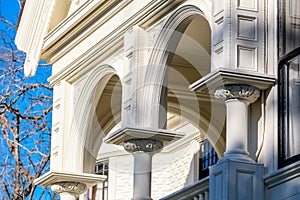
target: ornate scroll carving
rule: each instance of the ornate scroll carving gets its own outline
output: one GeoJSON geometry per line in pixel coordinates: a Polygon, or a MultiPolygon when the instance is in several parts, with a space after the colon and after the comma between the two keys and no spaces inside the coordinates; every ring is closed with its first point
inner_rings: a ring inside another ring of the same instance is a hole
{"type": "Polygon", "coordinates": [[[159,141],[151,139],[132,139],[125,142],[124,143],[124,149],[129,152],[132,153],[138,151],[149,152],[153,152],[161,150],[163,147],[163,143],[159,141]]]}
{"type": "Polygon", "coordinates": [[[231,99],[240,99],[248,101],[249,103],[253,103],[258,99],[260,95],[260,91],[256,88],[252,86],[246,85],[226,85],[216,90],[214,96],[218,99],[225,101],[231,99]]]}
{"type": "Polygon", "coordinates": [[[87,190],[87,186],[85,184],[76,182],[58,182],[60,183],[55,183],[55,184],[51,186],[52,191],[57,194],[64,193],[64,192],[69,193],[75,195],[79,195],[83,193],[87,190]]]}

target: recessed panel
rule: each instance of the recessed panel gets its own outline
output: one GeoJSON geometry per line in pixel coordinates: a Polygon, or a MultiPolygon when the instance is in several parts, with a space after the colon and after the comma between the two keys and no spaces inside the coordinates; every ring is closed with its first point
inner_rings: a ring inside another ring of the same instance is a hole
{"type": "Polygon", "coordinates": [[[238,16],[238,38],[242,39],[253,40],[257,40],[257,19],[252,17],[238,16]]]}
{"type": "Polygon", "coordinates": [[[238,2],[237,7],[241,9],[243,9],[257,11],[257,0],[238,0],[238,2]]]}
{"type": "Polygon", "coordinates": [[[224,185],[223,186],[224,178],[224,170],[223,172],[215,175],[215,180],[214,191],[218,191],[220,193],[214,196],[217,197],[214,199],[219,199],[220,197],[220,200],[223,195],[223,191],[224,185]]]}
{"type": "Polygon", "coordinates": [[[237,173],[237,178],[236,182],[237,188],[236,199],[250,200],[254,199],[253,196],[254,192],[255,194],[254,188],[254,184],[253,175],[252,173],[238,172],[237,173]]]}
{"type": "Polygon", "coordinates": [[[246,69],[250,70],[257,71],[257,52],[255,47],[252,47],[238,46],[237,53],[237,57],[238,63],[237,61],[238,68],[246,69]]]}
{"type": "Polygon", "coordinates": [[[290,12],[290,17],[296,18],[300,18],[300,4],[299,0],[290,0],[290,10],[289,8],[290,12]]]}

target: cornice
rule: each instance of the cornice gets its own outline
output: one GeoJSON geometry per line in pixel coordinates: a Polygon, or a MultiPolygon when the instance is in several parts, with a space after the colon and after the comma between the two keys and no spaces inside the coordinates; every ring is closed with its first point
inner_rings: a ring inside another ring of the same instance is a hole
{"type": "MultiPolygon", "coordinates": [[[[88,37],[106,22],[111,19],[121,10],[132,2],[132,0],[122,1],[120,4],[119,1],[111,1],[104,5],[98,2],[98,4],[89,1],[63,21],[45,37],[45,45],[43,51],[43,58],[49,60],[54,63],[88,37]]],[[[138,25],[142,27],[150,25],[148,20],[155,18],[156,20],[181,1],[175,0],[166,0],[160,1],[156,0],[152,0],[145,6],[131,16],[128,20],[124,20],[121,25],[115,28],[93,45],[85,52],[78,56],[70,63],[59,72],[49,79],[52,85],[63,77],[70,76],[73,71],[77,71],[77,68],[84,68],[87,66],[86,61],[88,60],[92,61],[96,59],[99,60],[99,55],[103,57],[103,53],[107,55],[107,50],[115,49],[116,44],[121,46],[123,42],[123,36],[126,31],[130,30],[133,26],[138,25]]]]}
{"type": "Polygon", "coordinates": [[[16,37],[15,42],[19,50],[26,52],[26,58],[24,64],[24,70],[25,76],[34,76],[39,62],[41,53],[44,43],[44,37],[46,34],[50,25],[52,14],[55,6],[56,0],[51,1],[45,0],[33,0],[25,3],[22,15],[22,17],[19,23],[18,29],[16,37]]]}
{"type": "Polygon", "coordinates": [[[74,46],[84,39],[100,26],[104,24],[107,20],[111,18],[121,9],[128,5],[133,0],[128,0],[121,3],[120,4],[120,0],[104,1],[93,1],[89,0],[84,3],[79,9],[75,11],[61,22],[52,30],[45,36],[45,44],[43,50],[42,57],[46,59],[50,58],[55,62],[55,59],[60,59],[57,57],[53,60],[52,56],[53,57],[57,52],[62,50],[67,51],[74,46]]]}
{"type": "Polygon", "coordinates": [[[121,36],[116,36],[111,39],[111,43],[109,43],[109,40],[106,44],[99,46],[93,46],[88,52],[84,53],[79,57],[75,59],[69,64],[66,66],[62,68],[57,72],[52,74],[52,76],[48,78],[48,80],[52,86],[56,84],[58,82],[63,79],[65,79],[70,82],[74,82],[77,78],[81,77],[80,75],[87,73],[93,66],[98,65],[106,64],[108,63],[103,63],[108,57],[115,54],[115,52],[119,53],[122,48],[123,38],[119,37],[121,36]],[[76,74],[76,77],[73,76],[76,74]]]}

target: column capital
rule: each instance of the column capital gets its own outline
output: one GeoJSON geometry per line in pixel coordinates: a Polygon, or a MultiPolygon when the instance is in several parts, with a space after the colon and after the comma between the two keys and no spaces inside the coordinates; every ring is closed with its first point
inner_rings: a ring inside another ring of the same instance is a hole
{"type": "Polygon", "coordinates": [[[131,139],[124,142],[124,149],[128,152],[133,153],[138,151],[147,152],[156,152],[162,149],[163,148],[163,144],[161,141],[150,139],[131,139]]]}
{"type": "Polygon", "coordinates": [[[53,184],[51,187],[52,191],[57,194],[66,193],[72,194],[76,196],[77,196],[83,193],[87,190],[87,186],[85,184],[76,182],[60,182],[53,184]]]}
{"type": "Polygon", "coordinates": [[[214,94],[215,98],[225,101],[231,99],[237,99],[244,100],[250,103],[253,103],[259,98],[260,94],[260,90],[253,86],[241,84],[235,84],[231,85],[227,85],[217,88],[214,94]]]}

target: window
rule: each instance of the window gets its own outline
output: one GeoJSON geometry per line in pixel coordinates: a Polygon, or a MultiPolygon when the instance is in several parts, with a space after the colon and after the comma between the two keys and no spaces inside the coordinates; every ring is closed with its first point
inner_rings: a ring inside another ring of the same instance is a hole
{"type": "Polygon", "coordinates": [[[279,132],[279,167],[283,167],[300,159],[300,61],[300,48],[298,48],[293,51],[282,58],[279,67],[279,132]]]}
{"type": "Polygon", "coordinates": [[[279,93],[278,99],[279,105],[279,167],[283,167],[296,161],[300,160],[300,36],[299,38],[300,30],[300,0],[283,0],[280,2],[279,39],[279,56],[278,79],[278,85],[279,93]]]}
{"type": "Polygon", "coordinates": [[[218,159],[218,157],[214,149],[208,140],[203,140],[205,141],[200,142],[199,162],[199,179],[201,179],[209,175],[209,166],[211,166],[217,163],[218,159]]]}
{"type": "Polygon", "coordinates": [[[300,1],[298,0],[282,0],[280,1],[279,12],[280,16],[279,23],[279,51],[280,57],[282,57],[295,49],[300,46],[300,36],[299,38],[300,32],[300,1]]]}
{"type": "Polygon", "coordinates": [[[96,163],[95,169],[95,173],[99,175],[106,175],[107,177],[107,178],[104,182],[99,184],[93,188],[93,193],[95,193],[96,198],[94,199],[101,200],[108,200],[108,177],[109,165],[108,161],[104,161],[96,163]]]}

